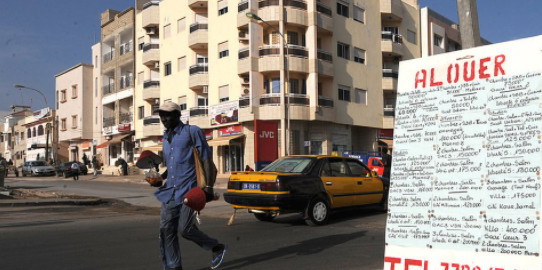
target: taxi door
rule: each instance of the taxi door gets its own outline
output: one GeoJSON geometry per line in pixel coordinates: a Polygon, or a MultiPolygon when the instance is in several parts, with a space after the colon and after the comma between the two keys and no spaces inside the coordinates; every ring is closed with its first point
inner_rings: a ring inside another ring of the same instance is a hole
{"type": "Polygon", "coordinates": [[[373,204],[378,203],[382,200],[383,192],[383,184],[381,180],[377,177],[375,172],[371,171],[368,167],[358,160],[354,159],[346,159],[345,161],[349,169],[349,180],[356,183],[354,190],[356,194],[355,199],[355,205],[373,204]]]}
{"type": "Polygon", "coordinates": [[[352,203],[356,200],[356,197],[357,182],[352,180],[352,177],[349,176],[349,172],[346,164],[343,158],[327,158],[321,170],[321,179],[331,201],[330,208],[346,207],[344,206],[356,205],[352,203]]]}

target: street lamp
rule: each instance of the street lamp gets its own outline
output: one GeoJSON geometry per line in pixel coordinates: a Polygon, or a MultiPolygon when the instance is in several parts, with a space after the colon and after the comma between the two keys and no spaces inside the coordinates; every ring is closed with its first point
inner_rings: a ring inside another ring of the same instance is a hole
{"type": "Polygon", "coordinates": [[[271,28],[275,30],[281,36],[283,44],[284,51],[284,69],[286,72],[286,77],[282,83],[283,87],[283,91],[281,91],[281,103],[284,104],[284,116],[281,116],[280,123],[281,121],[282,139],[282,145],[285,145],[281,149],[286,157],[290,154],[290,147],[289,134],[290,128],[289,105],[289,91],[287,90],[289,87],[289,60],[288,45],[285,37],[281,31],[275,27],[271,25],[256,14],[251,12],[247,12],[246,17],[262,22],[271,28]]]}
{"type": "MultiPolygon", "coordinates": [[[[33,91],[37,92],[43,97],[46,107],[49,113],[49,108],[48,103],[46,97],[40,90],[22,85],[18,84],[16,84],[15,83],[14,88],[21,90],[22,89],[34,90],[33,91]]],[[[48,162],[49,156],[49,141],[50,125],[48,122],[46,125],[46,141],[45,154],[46,162],[48,162]]],[[[54,128],[54,121],[53,123],[53,130],[54,128]]],[[[56,159],[55,157],[55,161],[56,163],[56,159]]]]}

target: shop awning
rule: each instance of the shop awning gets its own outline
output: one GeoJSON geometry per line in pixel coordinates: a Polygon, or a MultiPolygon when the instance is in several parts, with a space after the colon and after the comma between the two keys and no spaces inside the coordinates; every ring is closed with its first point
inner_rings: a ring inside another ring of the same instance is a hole
{"type": "Polygon", "coordinates": [[[156,145],[148,146],[142,148],[142,152],[143,151],[147,150],[155,152],[162,151],[163,147],[163,145],[159,144],[156,145]]]}
{"type": "Polygon", "coordinates": [[[236,139],[245,137],[245,135],[244,134],[241,134],[237,135],[226,136],[222,137],[218,137],[212,140],[208,141],[209,146],[220,146],[229,145],[231,141],[236,139]]]}
{"type": "Polygon", "coordinates": [[[104,148],[112,144],[120,143],[121,141],[122,140],[127,137],[132,136],[131,134],[129,135],[119,136],[115,137],[112,139],[108,141],[98,145],[99,146],[96,146],[97,149],[102,148],[104,148]]]}
{"type": "Polygon", "coordinates": [[[393,140],[387,139],[379,139],[379,141],[385,144],[387,144],[388,148],[393,148],[393,140]]]}

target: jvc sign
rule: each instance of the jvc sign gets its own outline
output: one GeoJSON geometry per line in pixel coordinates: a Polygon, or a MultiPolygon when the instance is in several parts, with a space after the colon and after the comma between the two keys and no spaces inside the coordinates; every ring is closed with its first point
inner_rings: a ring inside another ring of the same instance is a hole
{"type": "Polygon", "coordinates": [[[278,121],[271,121],[255,120],[255,129],[256,133],[255,148],[256,156],[255,154],[256,171],[261,169],[273,161],[278,158],[278,121]]]}

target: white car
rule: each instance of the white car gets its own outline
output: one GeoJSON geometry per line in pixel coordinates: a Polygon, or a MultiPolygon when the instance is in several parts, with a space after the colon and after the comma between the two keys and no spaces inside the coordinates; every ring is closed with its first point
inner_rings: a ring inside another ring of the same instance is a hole
{"type": "Polygon", "coordinates": [[[46,162],[45,161],[41,161],[37,160],[39,161],[25,161],[22,167],[22,175],[23,177],[27,175],[36,176],[51,176],[56,174],[54,167],[53,167],[46,162]]]}

